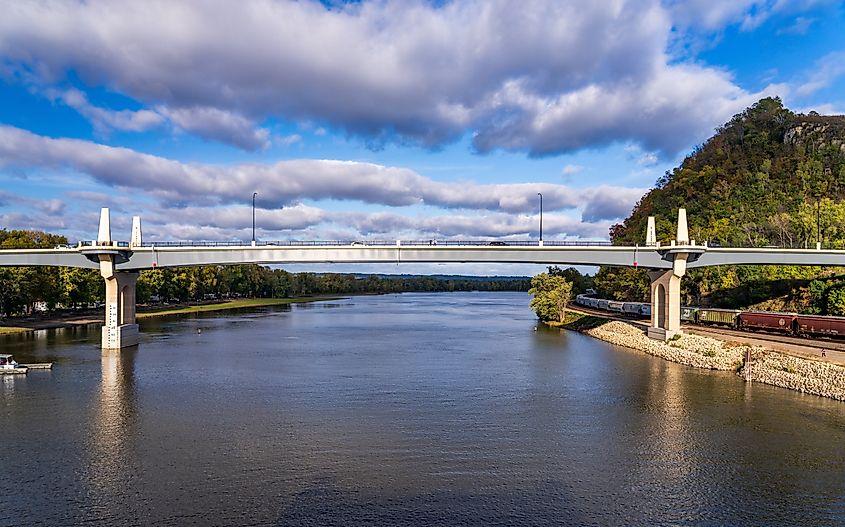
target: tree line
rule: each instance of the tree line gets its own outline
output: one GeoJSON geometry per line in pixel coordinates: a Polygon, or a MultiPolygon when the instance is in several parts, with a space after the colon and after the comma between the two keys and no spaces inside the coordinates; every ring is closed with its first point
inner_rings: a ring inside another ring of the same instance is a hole
{"type": "MultiPolygon", "coordinates": [[[[374,275],[291,273],[284,270],[250,264],[229,266],[208,266],[146,270],[141,272],[137,284],[136,296],[139,303],[160,302],[183,302],[244,297],[279,298],[339,294],[374,294],[408,292],[491,291],[527,291],[530,287],[530,278],[496,277],[491,278],[374,275]]],[[[59,267],[0,268],[0,317],[30,314],[38,305],[48,310],[94,307],[104,301],[104,281],[97,270],[59,267]]],[[[42,232],[0,229],[0,248],[51,248],[68,242],[65,237],[42,232]]]]}

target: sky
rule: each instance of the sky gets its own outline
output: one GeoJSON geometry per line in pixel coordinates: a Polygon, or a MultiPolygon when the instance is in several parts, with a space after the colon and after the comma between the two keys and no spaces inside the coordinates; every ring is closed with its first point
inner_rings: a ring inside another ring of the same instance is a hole
{"type": "MultiPolygon", "coordinates": [[[[627,217],[640,197],[724,122],[764,96],[779,96],[792,111],[845,114],[845,4],[828,0],[552,0],[360,1],[206,0],[88,1],[5,0],[0,18],[0,228],[41,230],[66,235],[71,241],[96,238],[100,207],[111,209],[113,239],[128,240],[132,215],[141,215],[145,240],[251,240],[253,192],[258,240],[525,240],[539,237],[539,199],[543,199],[544,240],[607,240],[609,227],[627,217]]],[[[312,271],[471,274],[534,274],[542,266],[468,265],[456,266],[308,266],[312,271]]]]}

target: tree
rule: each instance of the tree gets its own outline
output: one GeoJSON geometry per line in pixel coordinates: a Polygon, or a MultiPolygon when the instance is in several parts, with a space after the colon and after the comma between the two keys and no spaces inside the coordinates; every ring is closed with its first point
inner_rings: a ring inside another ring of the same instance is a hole
{"type": "Polygon", "coordinates": [[[550,266],[547,271],[550,276],[559,276],[572,283],[572,294],[578,294],[585,293],[587,289],[593,288],[593,277],[582,274],[575,268],[571,267],[563,269],[557,266],[550,266]]]}
{"type": "Polygon", "coordinates": [[[845,289],[841,288],[833,288],[827,292],[827,315],[845,315],[845,289]]]}
{"type": "Polygon", "coordinates": [[[544,322],[554,321],[561,322],[565,320],[566,308],[571,298],[573,284],[561,276],[542,273],[532,278],[529,293],[534,296],[530,303],[530,307],[534,310],[540,320],[544,322]]]}

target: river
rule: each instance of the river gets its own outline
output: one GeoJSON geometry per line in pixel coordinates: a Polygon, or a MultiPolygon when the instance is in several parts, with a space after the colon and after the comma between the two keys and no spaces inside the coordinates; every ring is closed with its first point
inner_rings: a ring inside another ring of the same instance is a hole
{"type": "Polygon", "coordinates": [[[0,525],[707,525],[845,525],[845,404],[742,380],[731,374],[691,369],[573,333],[537,328],[525,293],[455,293],[369,296],[329,302],[144,321],[138,349],[101,353],[98,327],[38,332],[27,336],[0,337],[0,349],[27,361],[55,360],[54,370],[0,377],[0,525]]]}

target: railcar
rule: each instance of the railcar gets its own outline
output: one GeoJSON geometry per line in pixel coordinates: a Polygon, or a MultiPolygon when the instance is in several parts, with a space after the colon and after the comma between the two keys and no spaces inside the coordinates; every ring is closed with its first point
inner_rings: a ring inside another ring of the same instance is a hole
{"type": "Polygon", "coordinates": [[[606,309],[611,312],[623,313],[624,302],[618,301],[608,301],[606,309]]]}
{"type": "Polygon", "coordinates": [[[795,313],[768,312],[761,311],[741,311],[738,317],[738,328],[752,328],[785,333],[790,334],[795,333],[796,327],[795,323],[797,316],[795,313]]]}
{"type": "Polygon", "coordinates": [[[622,309],[623,313],[630,316],[639,316],[641,313],[641,303],[635,302],[625,302],[622,309]]]}
{"type": "Polygon", "coordinates": [[[632,316],[651,316],[651,304],[642,302],[625,302],[623,306],[623,313],[632,316]]]}
{"type": "Polygon", "coordinates": [[[696,315],[696,322],[700,324],[719,325],[734,327],[737,327],[737,320],[741,310],[707,308],[699,308],[696,315]]]}
{"type": "Polygon", "coordinates": [[[802,315],[795,315],[795,333],[805,335],[819,335],[838,336],[845,335],[845,317],[836,316],[802,315]]]}
{"type": "Polygon", "coordinates": [[[575,303],[579,305],[586,306],[588,305],[586,299],[585,295],[581,294],[580,294],[576,296],[575,303]]]}
{"type": "Polygon", "coordinates": [[[599,309],[606,310],[608,309],[609,300],[605,299],[598,299],[597,306],[595,306],[599,309]]]}
{"type": "Polygon", "coordinates": [[[681,308],[680,319],[686,322],[697,323],[697,315],[699,308],[697,307],[683,306],[681,308]]]}

